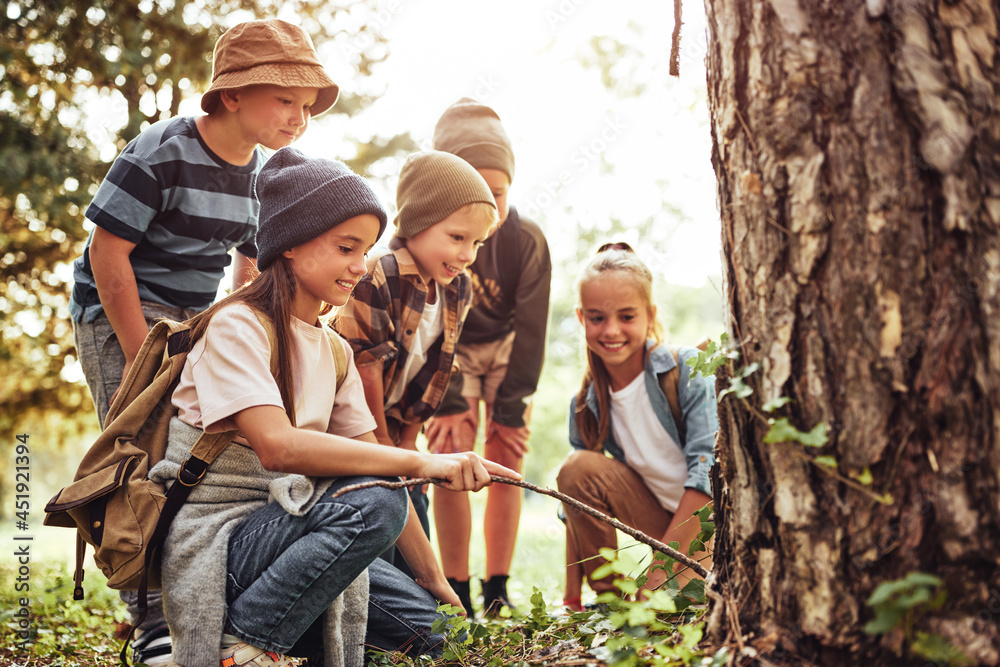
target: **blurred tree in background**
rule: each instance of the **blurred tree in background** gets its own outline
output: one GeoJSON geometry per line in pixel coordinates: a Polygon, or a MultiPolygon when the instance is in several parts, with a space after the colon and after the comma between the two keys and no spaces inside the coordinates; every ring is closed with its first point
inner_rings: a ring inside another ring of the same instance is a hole
{"type": "MultiPolygon", "coordinates": [[[[0,32],[0,297],[0,433],[0,449],[5,461],[15,432],[28,432],[35,447],[47,447],[95,424],[92,404],[76,362],[68,304],[72,278],[70,263],[81,254],[90,226],[84,227],[84,211],[116,154],[148,124],[176,115],[184,97],[197,98],[210,82],[212,51],[217,38],[230,26],[245,20],[278,16],[299,23],[308,31],[321,55],[339,57],[351,70],[350,82],[337,77],[342,96],[333,110],[319,121],[361,110],[376,98],[379,83],[371,81],[373,66],[389,55],[383,35],[369,27],[376,3],[366,0],[351,3],[240,1],[153,2],[149,0],[79,1],[22,0],[6,4],[0,32]],[[109,109],[96,119],[93,109],[109,109]]],[[[358,144],[350,166],[363,173],[377,160],[411,149],[414,144],[407,135],[375,137],[358,144]]]]}
{"type": "MultiPolygon", "coordinates": [[[[640,165],[628,164],[612,150],[596,150],[589,154],[596,158],[586,168],[597,173],[598,186],[607,192],[608,212],[591,210],[589,201],[564,190],[546,208],[547,196],[537,191],[527,193],[526,202],[519,191],[511,200],[521,211],[536,219],[547,232],[553,261],[550,322],[545,364],[533,405],[531,453],[525,460],[525,478],[532,482],[554,486],[556,471],[570,450],[568,439],[568,411],[571,397],[579,390],[586,365],[583,329],[575,313],[578,300],[576,280],[579,272],[603,242],[626,241],[635,249],[654,275],[653,296],[668,341],[680,345],[694,345],[709,337],[718,340],[723,329],[721,278],[712,278],[697,287],[668,280],[672,259],[691,250],[682,229],[686,226],[709,226],[719,229],[719,219],[694,219],[685,202],[677,200],[677,192],[685,188],[647,175],[653,195],[645,205],[627,213],[615,211],[616,183],[640,165]]],[[[575,52],[574,60],[607,91],[604,108],[596,107],[587,112],[597,119],[614,119],[631,105],[659,105],[665,95],[696,117],[705,137],[705,154],[698,156],[666,156],[662,159],[702,160],[711,177],[709,124],[703,76],[701,64],[688,60],[694,80],[679,81],[667,75],[669,50],[649,50],[648,42],[657,39],[657,28],[629,21],[625,29],[610,34],[595,34],[575,52]],[[676,102],[689,96],[691,102],[676,102]]],[[[651,145],[664,136],[668,143],[678,128],[666,122],[662,126],[636,128],[651,145]]],[[[699,173],[697,166],[688,168],[693,179],[699,173]]],[[[721,266],[712,272],[721,275],[721,266]]]]}

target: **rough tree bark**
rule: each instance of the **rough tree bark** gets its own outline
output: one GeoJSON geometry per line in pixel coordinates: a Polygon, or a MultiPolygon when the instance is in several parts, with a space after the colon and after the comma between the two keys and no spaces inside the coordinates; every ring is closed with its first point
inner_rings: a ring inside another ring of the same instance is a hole
{"type": "Polygon", "coordinates": [[[729,329],[741,346],[741,364],[760,363],[749,405],[727,397],[720,405],[719,471],[716,493],[718,536],[709,631],[715,642],[731,644],[740,660],[764,655],[773,664],[928,664],[910,654],[901,630],[870,637],[862,628],[873,616],[865,601],[878,584],[918,570],[940,576],[948,592],[947,604],[918,618],[916,628],[943,636],[976,664],[1000,664],[1000,138],[998,35],[999,2],[986,0],[768,0],[705,0],[709,23],[708,84],[724,248],[729,329]],[[794,443],[764,444],[766,425],[751,409],[782,394],[794,400],[779,411],[803,432],[825,421],[830,443],[817,452],[794,443]],[[842,481],[811,460],[818,454],[836,456],[841,479],[871,471],[870,494],[842,481]],[[874,501],[873,496],[891,493],[891,505],[874,501]]]}

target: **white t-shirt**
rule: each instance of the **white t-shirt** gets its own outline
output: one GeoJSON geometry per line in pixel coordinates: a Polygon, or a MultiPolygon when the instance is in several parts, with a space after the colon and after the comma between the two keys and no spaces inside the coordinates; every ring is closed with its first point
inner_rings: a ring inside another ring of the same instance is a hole
{"type": "Polygon", "coordinates": [[[686,462],[683,451],[662,426],[655,413],[645,385],[645,375],[641,373],[629,385],[618,391],[610,391],[611,415],[611,429],[616,441],[622,448],[627,464],[639,474],[665,510],[675,512],[681,498],[688,475],[686,462]]]}
{"type": "Polygon", "coordinates": [[[401,399],[406,388],[424,365],[426,361],[428,350],[437,339],[444,332],[444,312],[441,307],[444,297],[444,291],[441,285],[435,282],[436,298],[433,304],[425,303],[417,329],[413,336],[410,350],[403,368],[401,379],[396,384],[391,393],[386,397],[384,405],[387,410],[401,399]]]}
{"type": "MultiPolygon", "coordinates": [[[[270,346],[266,332],[251,309],[241,302],[224,308],[213,316],[205,335],[196,342],[188,356],[172,398],[180,419],[190,425],[211,432],[219,432],[236,428],[231,416],[247,408],[265,405],[283,406],[279,389],[270,371],[270,346]]],[[[341,339],[336,342],[344,346],[348,367],[343,386],[336,387],[336,370],[329,336],[324,330],[292,317],[291,331],[296,425],[300,428],[350,437],[373,431],[376,425],[365,401],[364,390],[349,347],[341,339]]]]}

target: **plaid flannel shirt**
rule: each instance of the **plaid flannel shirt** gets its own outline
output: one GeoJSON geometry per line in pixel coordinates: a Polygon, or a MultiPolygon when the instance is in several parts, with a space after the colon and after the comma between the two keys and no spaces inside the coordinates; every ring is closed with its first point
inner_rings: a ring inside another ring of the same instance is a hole
{"type": "MultiPolygon", "coordinates": [[[[364,366],[383,361],[383,395],[388,397],[402,379],[403,369],[422,315],[428,292],[427,281],[421,275],[411,255],[399,239],[392,238],[387,253],[368,259],[368,273],[355,287],[352,297],[336,316],[333,326],[353,348],[356,366],[364,366]]],[[[473,299],[469,275],[464,272],[444,288],[444,330],[427,352],[426,362],[404,391],[398,403],[386,407],[386,418],[409,424],[421,423],[433,415],[446,391],[452,374],[458,370],[455,358],[455,349],[462,326],[473,299]]]]}

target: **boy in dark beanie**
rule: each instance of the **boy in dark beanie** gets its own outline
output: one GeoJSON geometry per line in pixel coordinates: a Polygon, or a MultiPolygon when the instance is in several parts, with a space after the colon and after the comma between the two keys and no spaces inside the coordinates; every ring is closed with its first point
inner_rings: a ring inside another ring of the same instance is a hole
{"type": "MultiPolygon", "coordinates": [[[[486,418],[484,457],[521,472],[528,445],[531,398],[536,389],[542,366],[547,327],[551,266],[547,243],[539,227],[508,206],[507,193],[513,178],[515,161],[510,141],[495,110],[465,97],[445,110],[434,129],[433,148],[457,155],[471,164],[491,187],[502,223],[482,248],[475,263],[470,268],[475,299],[459,341],[457,356],[462,373],[456,375],[435,417],[430,420],[426,431],[431,451],[442,453],[473,450],[483,404],[486,418]]],[[[506,589],[518,529],[522,494],[517,487],[499,484],[489,488],[484,520],[487,580],[483,581],[483,610],[490,616],[511,605],[506,589]]],[[[471,513],[467,494],[435,490],[433,503],[437,525],[449,525],[449,531],[438,531],[438,541],[444,572],[460,595],[469,591],[469,544],[471,536],[471,513]]]]}
{"type": "MultiPolygon", "coordinates": [[[[429,151],[410,155],[400,173],[397,192],[396,232],[386,252],[368,258],[368,273],[355,288],[352,300],[338,313],[333,327],[351,344],[365,389],[366,398],[378,425],[374,434],[382,444],[416,450],[416,438],[424,422],[435,412],[447,389],[455,367],[455,346],[473,298],[468,268],[497,222],[497,206],[485,181],[467,162],[449,153],[429,151]]],[[[414,489],[411,494],[419,522],[429,534],[426,492],[414,489]]],[[[405,571],[407,565],[390,553],[386,558],[405,571]]]]}

